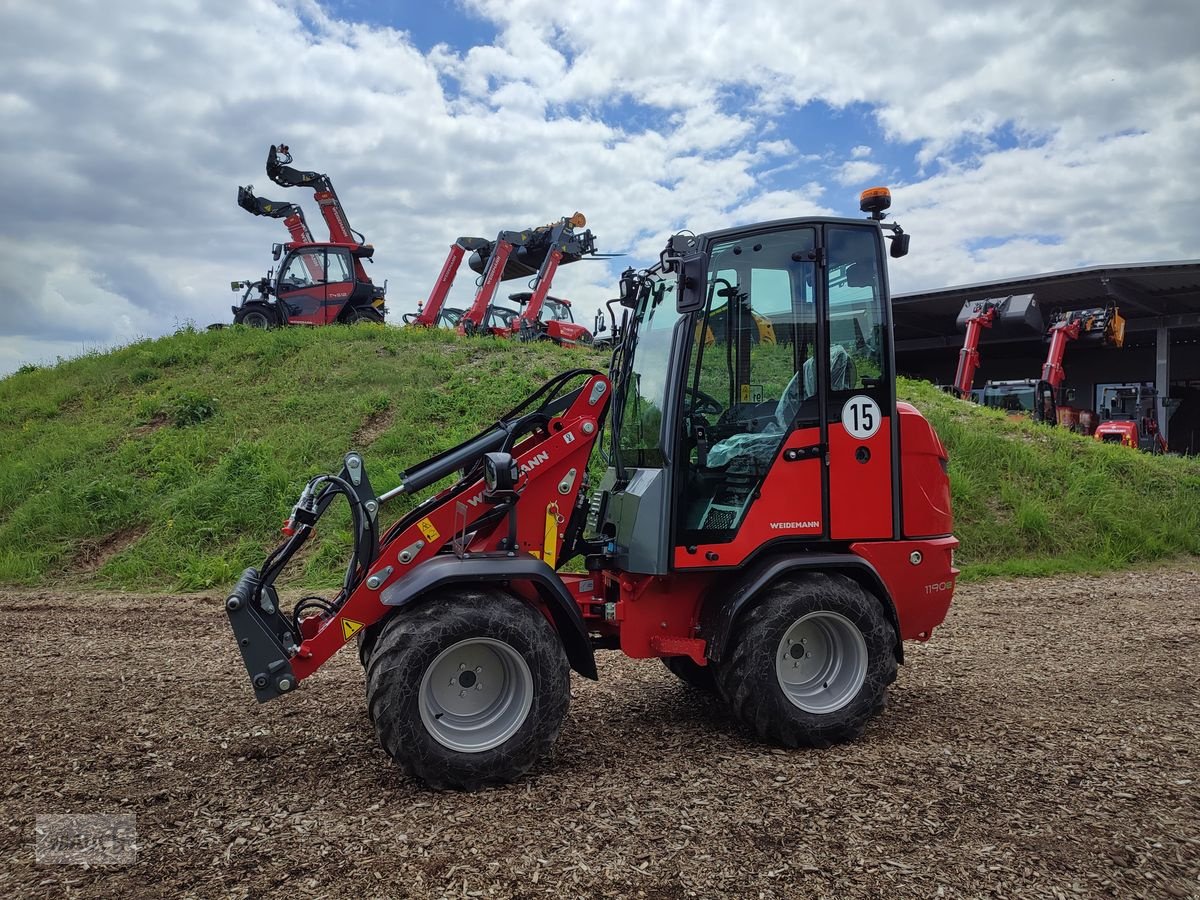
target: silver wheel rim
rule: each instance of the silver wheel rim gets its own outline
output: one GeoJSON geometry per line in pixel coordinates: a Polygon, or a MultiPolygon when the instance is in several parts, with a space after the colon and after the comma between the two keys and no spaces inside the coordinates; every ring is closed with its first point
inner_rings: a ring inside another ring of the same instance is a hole
{"type": "Polygon", "coordinates": [[[835,712],[850,703],[860,690],[866,678],[868,655],[866,641],[859,629],[843,615],[829,611],[816,611],[803,616],[790,626],[779,643],[775,658],[777,678],[785,696],[795,706],[807,713],[824,714],[835,712]]]}
{"type": "Polygon", "coordinates": [[[533,679],[526,660],[510,645],[491,638],[471,638],[457,643],[441,652],[426,669],[419,690],[418,706],[423,724],[433,738],[448,749],[468,753],[482,752],[503,744],[518,731],[528,717],[533,701],[533,679]]]}

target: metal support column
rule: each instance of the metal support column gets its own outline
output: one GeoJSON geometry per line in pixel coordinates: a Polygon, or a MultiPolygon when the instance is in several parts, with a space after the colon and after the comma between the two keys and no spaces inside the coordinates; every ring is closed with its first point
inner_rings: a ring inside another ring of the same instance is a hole
{"type": "Polygon", "coordinates": [[[1155,386],[1157,393],[1157,411],[1159,427],[1164,439],[1169,441],[1168,408],[1165,403],[1169,396],[1170,384],[1170,327],[1158,327],[1156,331],[1156,349],[1155,386]]]}

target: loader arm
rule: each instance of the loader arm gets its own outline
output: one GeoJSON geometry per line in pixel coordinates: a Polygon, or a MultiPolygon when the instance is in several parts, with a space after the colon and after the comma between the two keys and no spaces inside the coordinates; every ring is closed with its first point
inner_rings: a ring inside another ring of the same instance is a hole
{"type": "Polygon", "coordinates": [[[251,185],[238,188],[238,206],[254,215],[283,219],[293,242],[309,244],[313,242],[313,236],[307,225],[302,208],[295,204],[284,202],[279,202],[256,196],[251,185]]]}
{"type": "Polygon", "coordinates": [[[957,395],[962,398],[970,397],[975,373],[978,367],[980,358],[978,348],[983,329],[991,327],[998,314],[994,307],[988,307],[981,314],[971,317],[967,322],[964,344],[960,352],[954,383],[954,388],[957,395]]]}
{"type": "Polygon", "coordinates": [[[470,266],[483,275],[473,303],[458,328],[463,333],[472,333],[482,326],[500,281],[533,274],[534,280],[533,296],[515,323],[514,332],[538,323],[543,303],[550,290],[557,268],[585,257],[596,255],[595,239],[590,230],[575,232],[587,223],[582,213],[577,213],[546,225],[518,232],[512,231],[499,232],[496,241],[472,253],[470,266]]]}
{"type": "Polygon", "coordinates": [[[1115,306],[1068,311],[1058,315],[1050,326],[1047,335],[1049,343],[1046,359],[1042,368],[1041,378],[1057,392],[1065,379],[1063,361],[1067,344],[1082,338],[1116,348],[1123,346],[1124,334],[1124,320],[1115,306]]]}
{"type": "MultiPolygon", "coordinates": [[[[557,376],[486,431],[403,472],[400,486],[378,497],[370,494],[364,466],[348,457],[342,476],[328,476],[324,492],[313,494],[311,481],[284,529],[290,538],[272,553],[262,570],[249,569],[225,603],[258,699],[262,701],[284,694],[318,670],[343,644],[393,611],[394,605],[419,599],[410,588],[428,583],[432,572],[454,567],[447,559],[491,561],[492,576],[542,610],[561,631],[579,618],[553,599],[571,595],[552,572],[563,560],[563,551],[576,545],[575,523],[582,523],[588,458],[602,428],[611,392],[609,378],[591,370],[575,370],[557,376]],[[413,495],[456,473],[459,478],[413,508],[376,541],[377,530],[362,524],[342,592],[310,615],[294,609],[291,622],[281,613],[273,582],[308,538],[336,492],[345,494],[362,516],[375,519],[382,505],[396,497],[413,495]],[[516,471],[511,490],[493,490],[487,467],[503,456],[509,458],[516,471]]],[[[594,663],[580,657],[578,648],[586,644],[586,631],[563,640],[577,649],[573,663],[581,673],[594,678],[594,663]]]]}
{"type": "Polygon", "coordinates": [[[458,269],[466,252],[475,252],[490,247],[490,242],[483,238],[467,237],[459,237],[451,247],[441,270],[428,298],[416,314],[411,316],[406,316],[406,323],[426,327],[432,327],[436,325],[443,306],[455,279],[458,269]]]}
{"type": "MultiPolygon", "coordinates": [[[[365,245],[365,237],[351,227],[347,216],[328,175],[313,171],[304,171],[291,166],[292,156],[287,145],[270,146],[266,164],[266,171],[271,180],[282,187],[310,187],[329,230],[329,242],[336,243],[365,245]]],[[[368,280],[360,260],[356,258],[355,264],[360,280],[368,280]]]]}

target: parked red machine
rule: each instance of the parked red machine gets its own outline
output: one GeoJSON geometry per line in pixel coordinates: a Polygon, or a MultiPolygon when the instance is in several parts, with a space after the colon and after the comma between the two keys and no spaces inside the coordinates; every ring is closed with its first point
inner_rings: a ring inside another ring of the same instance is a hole
{"type": "Polygon", "coordinates": [[[1016,412],[1029,412],[1035,421],[1060,426],[1085,434],[1092,434],[1098,422],[1094,411],[1066,405],[1062,389],[1065,373],[1063,362],[1067,344],[1079,340],[1116,348],[1123,346],[1125,322],[1114,305],[1104,307],[1064,311],[1054,314],[1046,334],[1049,345],[1039,380],[1030,379],[986,382],[982,397],[983,404],[1016,412]]]}
{"type": "Polygon", "coordinates": [[[233,291],[244,291],[239,305],[232,307],[235,323],[264,328],[293,324],[314,325],[345,324],[363,321],[380,323],[384,322],[386,285],[375,285],[364,270],[363,261],[372,257],[375,249],[350,225],[328,175],[291,168],[292,157],[287,145],[270,146],[266,167],[269,178],[282,187],[311,186],[329,231],[329,241],[315,242],[299,206],[257,198],[251,186],[239,187],[238,204],[252,214],[283,218],[293,240],[273,247],[273,257],[277,262],[286,251],[278,270],[257,281],[232,282],[233,291]]]}
{"type": "Polygon", "coordinates": [[[553,223],[519,232],[501,231],[494,242],[482,238],[460,237],[452,245],[429,297],[414,315],[404,317],[407,324],[429,327],[440,324],[451,324],[464,334],[491,334],[504,337],[517,336],[524,340],[550,340],[563,345],[591,344],[592,336],[585,327],[574,322],[569,302],[548,294],[558,267],[587,258],[608,258],[613,255],[596,253],[594,237],[590,230],[576,231],[586,226],[586,219],[581,212],[553,223]],[[467,253],[471,254],[467,264],[482,276],[471,307],[457,315],[446,316],[444,305],[463,258],[467,253]],[[494,300],[500,281],[533,276],[532,291],[508,295],[520,307],[515,316],[498,316],[494,300]],[[548,319],[542,316],[546,306],[551,314],[548,319]]]}
{"type": "MultiPolygon", "coordinates": [[[[404,471],[398,487],[377,496],[358,453],[347,454],[340,474],[315,477],[305,486],[284,529],[287,537],[260,569],[246,569],[225,604],[256,697],[263,702],[291,692],[353,638],[366,671],[368,708],[380,743],[396,762],[431,786],[471,789],[520,777],[555,741],[570,701],[569,670],[596,679],[595,650],[617,648],[634,658],[661,658],[679,678],[714,695],[748,728],[776,744],[822,746],[856,738],[883,708],[907,639],[926,640],[947,614],[955,583],[947,455],[932,428],[915,408],[896,399],[884,228],[893,258],[907,252],[908,235],[882,219],[891,199],[885,189],[872,189],[860,201],[869,219],[797,218],[671,238],[654,267],[622,276],[620,302],[629,315],[608,374],[576,369],[557,376],[479,435],[404,471]],[[285,615],[274,583],[337,496],[349,501],[355,544],[342,589],[330,599],[306,598],[285,615]],[[778,315],[782,299],[790,310],[791,342],[753,345],[749,327],[726,328],[709,343],[705,322],[733,302],[778,315]],[[587,464],[607,421],[609,469],[593,493],[587,464]],[[382,503],[435,489],[384,531],[379,521],[382,503]],[[863,327],[840,338],[828,323],[849,319],[863,327]],[[584,573],[563,572],[564,562],[582,557],[584,573]]],[[[302,722],[295,723],[292,742],[305,741],[302,722]]]]}
{"type": "Polygon", "coordinates": [[[1100,416],[1102,420],[1095,430],[1094,439],[1107,443],[1114,443],[1154,454],[1167,453],[1167,444],[1158,426],[1157,417],[1157,390],[1138,385],[1126,387],[1107,387],[1103,389],[1100,416]]]}
{"type": "Polygon", "coordinates": [[[968,399],[972,397],[974,376],[980,362],[979,345],[984,331],[1029,331],[1040,335],[1045,328],[1040,308],[1034,295],[1026,294],[995,298],[967,301],[958,315],[956,323],[959,330],[965,332],[964,344],[961,350],[953,387],[959,397],[968,399]]]}

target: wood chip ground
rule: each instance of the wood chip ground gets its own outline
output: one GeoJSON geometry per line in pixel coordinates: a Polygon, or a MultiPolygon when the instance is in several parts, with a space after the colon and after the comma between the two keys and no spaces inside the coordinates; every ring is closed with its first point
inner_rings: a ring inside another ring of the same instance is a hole
{"type": "Polygon", "coordinates": [[[661,665],[602,653],[600,684],[574,679],[571,714],[554,753],[520,784],[472,795],[430,793],[402,776],[380,752],[364,712],[362,678],[354,652],[343,652],[295,696],[256,706],[217,598],[0,590],[0,618],[11,642],[0,663],[5,764],[0,790],[0,897],[588,897],[975,898],[1200,898],[1200,567],[1194,563],[1108,576],[989,582],[961,588],[950,617],[928,644],[910,644],[888,709],[859,743],[826,751],[784,751],[759,744],[737,728],[709,698],[683,687],[661,665]],[[39,813],[135,813],[139,848],[135,865],[88,868],[35,864],[34,820],[39,813]]]}

